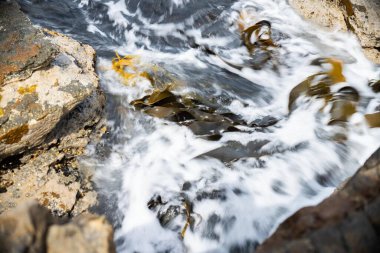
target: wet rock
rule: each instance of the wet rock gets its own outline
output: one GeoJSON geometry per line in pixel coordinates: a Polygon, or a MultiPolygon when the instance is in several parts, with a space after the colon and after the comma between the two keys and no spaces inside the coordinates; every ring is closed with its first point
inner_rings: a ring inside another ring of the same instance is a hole
{"type": "Polygon", "coordinates": [[[62,216],[74,216],[86,211],[96,203],[96,195],[92,183],[92,169],[86,167],[78,161],[88,143],[95,140],[104,132],[102,119],[105,97],[98,85],[98,79],[94,69],[95,51],[90,47],[58,33],[34,27],[22,12],[14,1],[0,1],[0,8],[0,199],[0,214],[28,200],[34,199],[57,215],[62,216]]]}
{"type": "Polygon", "coordinates": [[[306,18],[311,20],[323,26],[331,28],[339,28],[344,31],[350,31],[356,34],[364,50],[364,52],[368,58],[376,63],[380,63],[380,11],[380,2],[377,0],[325,0],[290,0],[290,4],[295,8],[295,10],[306,18]]]}
{"type": "Polygon", "coordinates": [[[280,225],[276,232],[257,249],[256,253],[269,252],[283,252],[285,248],[290,252],[380,252],[380,246],[378,242],[380,241],[380,171],[380,149],[378,149],[367,161],[364,165],[344,186],[331,196],[318,205],[313,207],[307,207],[300,210],[280,225]]]}
{"type": "Polygon", "coordinates": [[[277,124],[278,121],[279,120],[271,116],[265,116],[265,117],[254,120],[251,124],[251,126],[256,127],[269,127],[274,125],[277,124]]]}
{"type": "Polygon", "coordinates": [[[262,151],[261,149],[270,142],[267,140],[254,140],[256,141],[251,141],[244,145],[238,142],[232,141],[227,142],[224,146],[208,152],[202,155],[201,157],[210,157],[215,158],[225,163],[228,163],[242,158],[253,157],[258,158],[265,155],[267,155],[270,153],[267,151],[262,151]]]}
{"type": "Polygon", "coordinates": [[[380,91],[380,80],[372,80],[369,82],[369,86],[374,92],[379,93],[380,91]]]}
{"type": "Polygon", "coordinates": [[[207,199],[217,200],[224,201],[227,199],[226,192],[227,191],[223,189],[221,190],[213,190],[208,192],[206,191],[197,192],[196,200],[199,201],[201,201],[207,199]]]}
{"type": "Polygon", "coordinates": [[[29,202],[15,209],[0,216],[0,252],[19,253],[36,253],[81,252],[108,253],[115,252],[112,238],[113,234],[112,229],[104,217],[87,214],[78,216],[74,220],[70,221],[67,219],[60,219],[52,216],[48,210],[34,202],[29,202]]]}
{"type": "Polygon", "coordinates": [[[158,214],[158,218],[162,226],[166,226],[175,218],[181,213],[181,207],[179,206],[175,206],[171,205],[166,209],[160,210],[158,214]]]}

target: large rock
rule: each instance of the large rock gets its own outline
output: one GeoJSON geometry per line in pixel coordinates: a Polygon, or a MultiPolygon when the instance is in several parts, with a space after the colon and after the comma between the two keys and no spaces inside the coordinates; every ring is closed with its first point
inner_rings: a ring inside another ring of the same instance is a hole
{"type": "Polygon", "coordinates": [[[42,144],[47,136],[64,116],[96,91],[98,85],[98,81],[94,68],[94,60],[95,52],[90,46],[81,44],[65,36],[50,32],[45,35],[38,29],[34,28],[13,2],[9,3],[3,1],[0,5],[0,22],[2,31],[0,41],[0,51],[1,66],[0,83],[2,80],[0,108],[0,158],[11,156],[42,144]]]}
{"type": "Polygon", "coordinates": [[[338,28],[344,31],[350,31],[356,34],[368,58],[376,63],[380,64],[380,0],[289,0],[290,4],[295,8],[295,10],[305,17],[323,26],[331,28],[338,28]]]}
{"type": "Polygon", "coordinates": [[[52,216],[48,210],[34,202],[28,202],[14,210],[0,216],[0,252],[13,253],[110,253],[114,253],[115,251],[113,240],[113,233],[112,228],[105,218],[90,214],[80,215],[70,221],[67,219],[60,219],[52,216]]]}
{"type": "Polygon", "coordinates": [[[0,214],[30,199],[35,199],[59,216],[73,216],[83,212],[96,203],[96,193],[91,182],[92,170],[81,165],[77,158],[82,155],[88,143],[102,134],[102,118],[105,98],[98,85],[98,79],[94,69],[95,51],[90,47],[58,33],[34,27],[26,16],[19,10],[19,6],[13,1],[0,1],[0,214]]]}
{"type": "Polygon", "coordinates": [[[340,252],[367,253],[376,253],[380,251],[380,148],[371,157],[359,171],[340,189],[327,199],[318,205],[313,207],[307,207],[300,210],[280,225],[276,232],[259,247],[256,253],[276,252],[301,252],[305,253],[310,252],[336,253],[340,252]]]}

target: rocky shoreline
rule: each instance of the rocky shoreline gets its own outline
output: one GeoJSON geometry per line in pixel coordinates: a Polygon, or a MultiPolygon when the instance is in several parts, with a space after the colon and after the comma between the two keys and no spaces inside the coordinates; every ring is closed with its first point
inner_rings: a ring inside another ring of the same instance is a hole
{"type": "MultiPolygon", "coordinates": [[[[87,145],[99,139],[105,131],[103,116],[105,97],[100,88],[95,69],[95,52],[90,46],[82,44],[62,34],[33,26],[14,1],[0,1],[0,252],[100,252],[115,252],[112,228],[105,218],[88,213],[90,208],[97,204],[97,195],[92,180],[93,170],[80,163],[79,157],[83,155],[87,145]],[[62,249],[57,245],[66,245],[62,249]]],[[[255,252],[379,252],[380,230],[380,150],[378,150],[343,188],[317,206],[304,208],[285,221],[272,236],[261,245],[255,252]]],[[[307,18],[327,27],[338,27],[342,30],[354,32],[358,37],[368,57],[376,63],[380,63],[379,16],[374,10],[379,4],[376,0],[366,1],[357,0],[343,1],[290,0],[293,7],[307,18]]]]}
{"type": "Polygon", "coordinates": [[[21,12],[17,3],[13,1],[0,1],[0,186],[0,252],[114,252],[113,235],[112,228],[104,217],[88,214],[89,208],[97,203],[97,195],[93,187],[92,176],[92,169],[81,164],[78,159],[84,152],[88,144],[99,139],[104,132],[103,111],[105,104],[105,97],[99,86],[98,78],[95,71],[95,51],[90,46],[82,44],[62,34],[33,26],[28,18],[21,12]]]}
{"type": "Polygon", "coordinates": [[[0,213],[31,199],[35,199],[59,216],[74,216],[88,209],[96,200],[96,193],[92,190],[91,172],[80,166],[77,160],[78,155],[83,154],[85,148],[90,141],[101,135],[103,109],[105,102],[105,97],[100,89],[94,67],[95,59],[95,52],[90,46],[81,44],[63,35],[34,27],[14,2],[2,2],[0,8],[1,39],[0,44],[1,94],[0,109],[0,178],[0,213]]]}

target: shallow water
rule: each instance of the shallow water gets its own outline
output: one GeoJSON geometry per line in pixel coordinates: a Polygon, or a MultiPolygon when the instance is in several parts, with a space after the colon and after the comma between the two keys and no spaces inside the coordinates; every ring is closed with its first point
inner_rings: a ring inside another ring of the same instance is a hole
{"type": "Polygon", "coordinates": [[[316,204],[326,197],[344,180],[351,175],[380,144],[380,130],[367,126],[363,115],[373,112],[380,102],[380,97],[368,87],[368,80],[380,78],[380,68],[366,60],[356,39],[350,34],[324,31],[304,21],[282,0],[252,0],[238,1],[216,0],[130,0],[108,1],[95,0],[79,1],[31,1],[21,0],[22,7],[36,24],[60,31],[94,47],[98,52],[97,67],[102,87],[107,95],[108,132],[100,144],[89,147],[89,155],[83,162],[96,168],[96,184],[102,200],[97,210],[107,215],[116,227],[115,238],[118,252],[252,252],[257,245],[268,237],[283,220],[302,207],[316,204]],[[167,80],[174,82],[173,93],[178,96],[190,96],[215,109],[213,113],[217,115],[228,113],[239,117],[246,124],[236,124],[234,131],[222,131],[216,140],[210,140],[207,135],[195,135],[188,126],[165,119],[154,118],[135,108],[131,102],[151,93],[154,88],[146,78],[124,79],[111,69],[115,51],[122,55],[137,55],[142,69],[159,69],[155,80],[164,85],[167,80]],[[329,125],[331,101],[325,107],[323,99],[304,96],[296,100],[296,107],[289,112],[288,103],[291,90],[308,77],[331,67],[327,64],[316,66],[310,63],[317,58],[333,58],[342,61],[345,80],[330,87],[333,93],[345,86],[354,87],[360,94],[357,111],[345,124],[329,125]],[[273,42],[277,45],[269,49],[271,57],[267,60],[265,47],[250,55],[242,43],[238,24],[242,17],[247,27],[265,19],[271,23],[273,42]],[[264,125],[258,121],[269,117],[273,123],[264,125]],[[185,231],[183,239],[179,234],[185,231]]]}

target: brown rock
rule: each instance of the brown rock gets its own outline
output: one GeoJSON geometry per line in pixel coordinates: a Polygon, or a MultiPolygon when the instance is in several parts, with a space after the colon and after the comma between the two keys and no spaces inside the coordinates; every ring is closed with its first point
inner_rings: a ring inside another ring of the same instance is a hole
{"type": "Polygon", "coordinates": [[[311,20],[320,25],[330,28],[337,28],[343,31],[350,31],[356,34],[360,42],[367,57],[374,62],[380,64],[380,1],[376,0],[290,0],[290,4],[294,7],[296,11],[306,18],[311,20]]]}
{"type": "Polygon", "coordinates": [[[11,213],[9,213],[0,216],[0,252],[15,253],[22,253],[26,252],[31,253],[39,253],[45,246],[44,239],[49,225],[53,222],[54,218],[50,216],[48,210],[31,202],[25,204],[11,213]]]}
{"type": "Polygon", "coordinates": [[[0,131],[0,214],[28,200],[34,199],[59,216],[80,214],[96,203],[96,195],[91,182],[92,170],[84,167],[76,159],[84,154],[85,148],[90,141],[100,136],[105,98],[98,86],[98,79],[94,69],[95,51],[90,47],[58,33],[33,27],[29,20],[19,9],[15,1],[0,1],[0,77],[0,131]]]}
{"type": "Polygon", "coordinates": [[[47,209],[34,202],[29,202],[0,216],[0,252],[15,253],[57,253],[61,252],[68,253],[114,253],[113,234],[112,228],[104,217],[89,214],[81,215],[70,221],[67,219],[60,219],[53,217],[47,209]]]}
{"type": "Polygon", "coordinates": [[[284,247],[297,250],[287,250],[290,252],[313,252],[312,248],[317,252],[380,252],[380,176],[380,148],[372,155],[358,172],[338,191],[318,205],[313,207],[307,207],[300,210],[281,224],[275,233],[260,246],[256,252],[260,253],[267,252],[280,252],[284,247]]]}
{"type": "Polygon", "coordinates": [[[17,75],[20,77],[26,77],[30,75],[32,71],[43,67],[49,64],[52,60],[57,51],[55,47],[52,44],[45,40],[43,35],[39,30],[34,28],[27,17],[21,13],[17,4],[12,1],[1,1],[0,6],[0,88],[5,80],[17,75]]]}
{"type": "Polygon", "coordinates": [[[66,253],[70,252],[81,253],[94,253],[115,252],[113,241],[113,236],[112,227],[106,222],[105,218],[87,214],[76,217],[71,223],[63,225],[54,225],[49,228],[47,239],[47,253],[66,253]]]}

